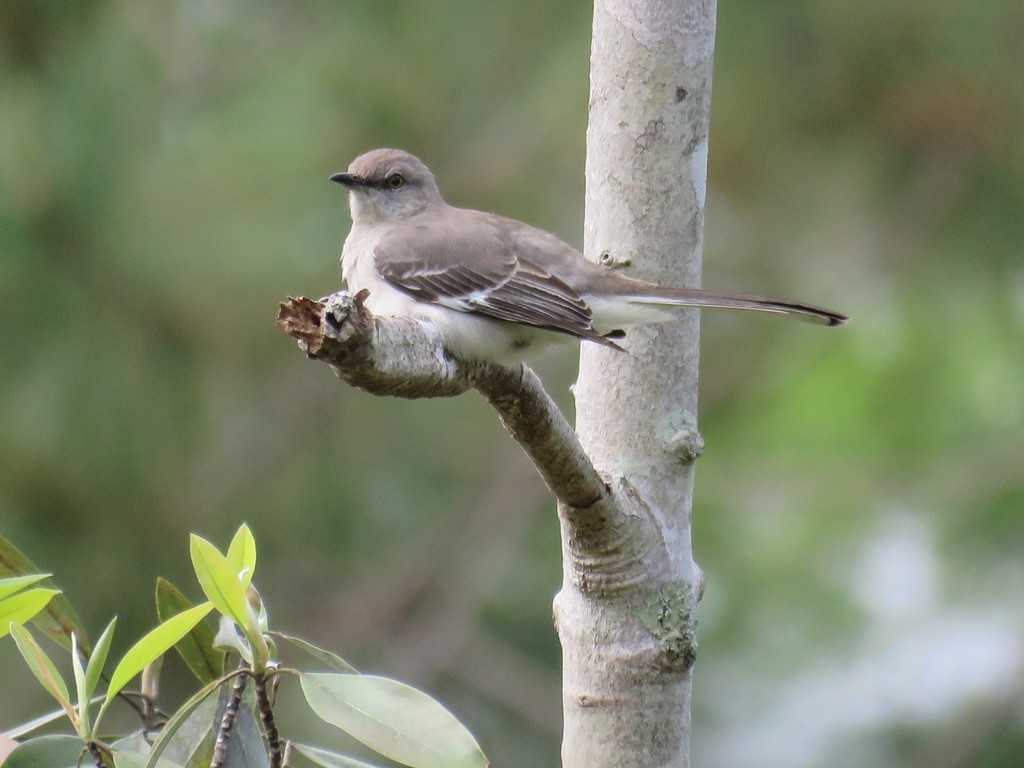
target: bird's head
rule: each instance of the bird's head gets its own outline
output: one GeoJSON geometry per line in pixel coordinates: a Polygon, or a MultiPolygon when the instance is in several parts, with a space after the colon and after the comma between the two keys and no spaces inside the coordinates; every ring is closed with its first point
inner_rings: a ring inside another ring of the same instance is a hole
{"type": "Polygon", "coordinates": [[[396,149],[376,149],[359,156],[350,164],[348,171],[333,174],[329,179],[345,186],[349,191],[351,213],[354,224],[371,225],[405,219],[430,207],[444,204],[433,175],[419,159],[404,151],[396,149]]]}

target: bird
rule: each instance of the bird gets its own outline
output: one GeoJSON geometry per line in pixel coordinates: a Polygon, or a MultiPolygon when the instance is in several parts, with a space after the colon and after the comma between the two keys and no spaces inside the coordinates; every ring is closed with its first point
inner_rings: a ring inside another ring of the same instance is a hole
{"type": "Polygon", "coordinates": [[[666,287],[625,276],[620,271],[589,261],[579,251],[547,231],[499,215],[446,204],[432,173],[420,159],[401,149],[385,148],[368,151],[353,160],[346,171],[328,177],[348,190],[352,224],[341,253],[342,275],[351,293],[368,290],[364,305],[375,315],[412,317],[433,325],[449,353],[459,358],[508,362],[522,357],[526,351],[563,339],[577,339],[620,350],[630,328],[677,319],[677,307],[716,307],[755,310],[792,316],[828,327],[846,323],[847,316],[822,307],[760,295],[685,287],[666,287]]]}

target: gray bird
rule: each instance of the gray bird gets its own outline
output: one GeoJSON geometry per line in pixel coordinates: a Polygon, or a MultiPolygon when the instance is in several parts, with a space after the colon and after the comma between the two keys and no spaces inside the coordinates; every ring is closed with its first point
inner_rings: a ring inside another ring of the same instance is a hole
{"type": "Polygon", "coordinates": [[[411,316],[432,324],[440,333],[447,349],[457,357],[506,361],[520,356],[524,350],[569,336],[621,349],[616,342],[630,327],[672,320],[678,306],[702,306],[758,310],[789,315],[831,327],[846,322],[845,315],[819,307],[759,295],[657,285],[627,277],[616,271],[591,262],[554,235],[521,222],[493,214],[450,206],[443,200],[431,171],[415,156],[397,149],[377,149],[356,157],[347,170],[329,177],[348,188],[353,225],[342,250],[342,273],[350,291],[368,290],[367,307],[377,315],[411,316]]]}

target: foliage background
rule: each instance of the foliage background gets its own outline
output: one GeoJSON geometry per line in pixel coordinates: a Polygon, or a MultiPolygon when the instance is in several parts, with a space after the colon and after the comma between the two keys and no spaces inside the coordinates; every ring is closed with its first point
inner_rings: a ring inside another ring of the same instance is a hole
{"type": "MultiPolygon", "coordinates": [[[[258,580],[278,626],[331,646],[365,669],[394,675],[434,691],[472,727],[499,766],[556,766],[559,728],[558,644],[550,624],[550,601],[560,582],[556,520],[543,486],[479,398],[413,403],[375,399],[340,385],[324,367],[308,364],[272,325],[277,302],[289,294],[323,295],[339,287],[336,255],[348,224],[343,192],[325,179],[375,145],[402,145],[428,160],[451,202],[505,213],[581,241],[590,10],[585,3],[408,0],[391,2],[4,0],[0,21],[0,530],[56,576],[95,632],[116,612],[122,644],[153,624],[152,581],[162,573],[189,589],[186,534],[194,529],[223,543],[242,520],[250,521],[262,546],[258,580]]],[[[1024,517],[1024,6],[1013,2],[735,0],[719,6],[704,282],[805,298],[849,311],[855,322],[840,332],[729,314],[705,313],[701,427],[709,447],[698,468],[694,549],[708,577],[696,681],[695,763],[707,766],[1017,766],[1024,743],[1024,517]]],[[[0,728],[50,705],[0,642],[0,728]]],[[[568,348],[536,365],[566,409],[576,356],[568,348]]],[[[293,719],[293,734],[315,728],[293,719]]]]}

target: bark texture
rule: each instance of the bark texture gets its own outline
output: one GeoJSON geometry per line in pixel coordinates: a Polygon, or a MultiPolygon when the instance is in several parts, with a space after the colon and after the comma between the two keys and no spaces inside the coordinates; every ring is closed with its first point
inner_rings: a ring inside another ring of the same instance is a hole
{"type": "MultiPolygon", "coordinates": [[[[556,622],[563,649],[564,768],[688,766],[692,666],[696,648],[693,611],[702,589],[702,576],[692,557],[690,526],[693,462],[703,448],[696,426],[698,322],[695,310],[677,322],[631,331],[624,343],[628,355],[583,344],[577,389],[577,431],[588,455],[612,489],[611,500],[584,513],[563,507],[564,584],[555,601],[556,622]]],[[[709,105],[716,8],[714,0],[596,0],[594,16],[586,180],[587,196],[585,251],[589,258],[625,267],[632,276],[668,284],[699,285],[705,191],[709,105]]]]}

